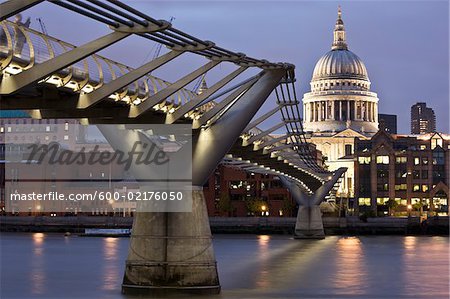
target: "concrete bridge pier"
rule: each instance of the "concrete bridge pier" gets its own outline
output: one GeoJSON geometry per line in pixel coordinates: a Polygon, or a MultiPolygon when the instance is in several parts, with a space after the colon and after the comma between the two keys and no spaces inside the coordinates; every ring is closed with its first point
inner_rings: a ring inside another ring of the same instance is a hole
{"type": "Polygon", "coordinates": [[[205,200],[201,187],[192,191],[193,202],[192,213],[137,213],[135,216],[122,288],[122,293],[151,294],[158,294],[176,291],[181,292],[190,292],[212,294],[220,293],[220,287],[205,200]]]}
{"type": "Polygon", "coordinates": [[[324,239],[325,237],[322,216],[319,205],[313,206],[299,206],[295,228],[294,235],[294,239],[324,239]]]}
{"type": "Polygon", "coordinates": [[[294,233],[294,238],[299,239],[321,239],[325,238],[322,216],[320,209],[320,204],[325,198],[346,170],[346,168],[341,168],[336,170],[330,179],[315,191],[311,196],[302,191],[298,184],[290,180],[283,176],[280,176],[280,179],[284,185],[288,188],[291,194],[299,206],[295,228],[294,233]]]}
{"type": "MultiPolygon", "coordinates": [[[[233,93],[223,100],[233,104],[219,109],[219,105],[207,112],[203,127],[193,130],[192,159],[192,172],[189,168],[193,187],[192,212],[179,213],[175,212],[142,212],[135,215],[129,250],[122,288],[123,293],[145,294],[175,292],[183,292],[216,294],[220,292],[220,286],[212,242],[208,215],[202,186],[229,150],[264,102],[286,73],[286,69],[264,70],[236,97],[233,93]]],[[[99,129],[114,148],[128,153],[133,142],[146,137],[141,134],[128,131],[122,135],[106,126],[99,129]]],[[[132,174],[138,178],[150,178],[150,171],[156,176],[164,170],[139,164],[132,167],[132,174]]],[[[182,169],[173,169],[172,173],[181,178],[182,169]]]]}

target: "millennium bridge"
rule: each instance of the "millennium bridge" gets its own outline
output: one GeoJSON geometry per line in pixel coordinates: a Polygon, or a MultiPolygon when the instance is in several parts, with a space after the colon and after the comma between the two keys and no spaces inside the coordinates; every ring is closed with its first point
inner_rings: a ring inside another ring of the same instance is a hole
{"type": "MultiPolygon", "coordinates": [[[[28,27],[19,19],[14,22],[8,20],[44,0],[10,0],[0,4],[0,104],[2,110],[24,110],[35,119],[78,119],[85,124],[101,125],[106,124],[184,124],[192,127],[192,152],[192,213],[136,212],[122,287],[123,292],[143,292],[163,290],[196,291],[214,293],[221,291],[202,186],[220,162],[248,171],[277,175],[290,192],[299,205],[295,234],[295,238],[324,238],[324,233],[319,203],[334,195],[345,169],[329,172],[318,165],[304,136],[295,87],[295,66],[288,63],[277,63],[255,58],[221,47],[210,41],[200,39],[174,27],[170,22],[156,19],[117,0],[100,1],[92,0],[48,1],[64,10],[68,10],[107,26],[109,33],[82,45],[73,45],[28,27]],[[102,56],[98,52],[131,36],[137,36],[165,48],[162,54],[135,69],[102,56]],[[195,70],[179,69],[183,76],[174,82],[153,76],[152,72],[160,67],[176,62],[176,58],[188,54],[200,55],[207,62],[195,70]],[[200,94],[190,88],[190,84],[224,64],[230,64],[235,68],[200,94]],[[271,110],[256,117],[257,112],[266,101],[273,101],[271,110]],[[273,125],[274,116],[279,120],[273,125]],[[272,134],[284,130],[284,134],[272,134]]],[[[127,150],[127,146],[113,134],[105,134],[112,147],[127,150]]]]}

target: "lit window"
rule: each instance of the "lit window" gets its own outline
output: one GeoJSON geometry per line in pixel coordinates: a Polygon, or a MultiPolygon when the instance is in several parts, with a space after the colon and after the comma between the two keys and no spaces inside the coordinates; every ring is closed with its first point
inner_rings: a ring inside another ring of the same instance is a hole
{"type": "Polygon", "coordinates": [[[361,164],[370,164],[371,160],[371,157],[358,157],[358,162],[361,164]]]}
{"type": "Polygon", "coordinates": [[[426,145],[420,145],[420,150],[426,150],[426,145]]]}
{"type": "Polygon", "coordinates": [[[422,159],[422,163],[423,165],[427,165],[428,163],[428,158],[427,157],[423,157],[422,159]]]}
{"type": "Polygon", "coordinates": [[[7,132],[11,132],[12,131],[11,127],[7,127],[7,132]]]}
{"type": "Polygon", "coordinates": [[[428,185],[422,185],[422,192],[427,192],[429,190],[428,185]]]}
{"type": "Polygon", "coordinates": [[[399,198],[395,198],[395,200],[397,203],[397,204],[405,206],[407,205],[407,200],[405,199],[399,198]]]}
{"type": "Polygon", "coordinates": [[[441,138],[437,137],[433,137],[431,141],[431,149],[433,149],[437,147],[438,146],[442,148],[443,146],[443,140],[441,138]]]}
{"type": "Polygon", "coordinates": [[[64,135],[64,140],[69,140],[69,136],[68,135],[64,135]]]}
{"type": "Polygon", "coordinates": [[[420,185],[416,184],[414,185],[413,186],[413,191],[416,192],[420,190],[420,185]]]}
{"type": "Polygon", "coordinates": [[[396,157],[396,163],[399,164],[403,163],[407,163],[407,157],[396,157]]]}
{"type": "Polygon", "coordinates": [[[4,131],[4,127],[0,127],[0,133],[3,133],[4,131]]]}
{"type": "Polygon", "coordinates": [[[69,127],[69,123],[67,122],[65,122],[65,131],[68,131],[69,127]]]}
{"type": "Polygon", "coordinates": [[[371,204],[371,199],[369,198],[359,198],[358,200],[359,206],[370,206],[371,204]]]}
{"type": "Polygon", "coordinates": [[[389,202],[389,198],[385,198],[387,197],[383,198],[377,198],[377,204],[382,205],[384,205],[388,200],[389,202]]]}
{"type": "Polygon", "coordinates": [[[46,132],[49,132],[50,130],[50,126],[46,126],[46,132]]]}
{"type": "Polygon", "coordinates": [[[47,140],[49,140],[49,136],[47,136],[49,135],[45,136],[45,140],[49,141],[47,140]]]}
{"type": "Polygon", "coordinates": [[[377,162],[377,164],[389,164],[389,156],[377,156],[376,160],[377,162]]]}
{"type": "Polygon", "coordinates": [[[397,184],[399,185],[395,185],[395,189],[396,191],[400,191],[407,190],[407,184],[397,184]]]}
{"type": "Polygon", "coordinates": [[[419,165],[420,163],[420,158],[418,157],[414,157],[414,165],[419,165]]]}

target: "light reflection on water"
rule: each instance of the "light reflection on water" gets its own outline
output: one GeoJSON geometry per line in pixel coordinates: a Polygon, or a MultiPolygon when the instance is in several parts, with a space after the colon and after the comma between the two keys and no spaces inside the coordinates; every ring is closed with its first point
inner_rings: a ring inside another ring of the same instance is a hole
{"type": "Polygon", "coordinates": [[[334,284],[334,288],[338,289],[337,293],[351,293],[355,295],[361,295],[365,294],[368,287],[367,282],[367,275],[366,271],[367,267],[365,264],[366,257],[364,256],[364,252],[361,241],[358,237],[344,237],[337,240],[336,257],[334,260],[336,270],[334,284]]]}
{"type": "Polygon", "coordinates": [[[104,283],[102,289],[107,290],[112,290],[116,289],[118,281],[120,281],[120,275],[124,274],[119,272],[119,268],[117,267],[119,255],[118,254],[118,246],[119,238],[114,238],[108,237],[110,238],[103,238],[103,257],[104,255],[103,263],[104,273],[103,277],[104,277],[103,281],[104,283]]]}
{"type": "Polygon", "coordinates": [[[33,248],[33,252],[31,261],[32,265],[31,266],[30,277],[32,292],[32,294],[43,294],[45,290],[46,277],[44,259],[43,261],[44,247],[43,249],[45,235],[42,233],[32,233],[33,248]]]}
{"type": "MultiPolygon", "coordinates": [[[[272,235],[216,235],[213,239],[223,293],[215,298],[396,298],[448,298],[449,252],[448,237],[412,237],[390,236],[364,237],[328,237],[324,240],[295,240],[288,236],[272,235]]],[[[26,234],[2,233],[1,238],[1,298],[126,298],[120,292],[120,288],[128,246],[129,238],[83,238],[75,236],[65,237],[59,234],[26,234]]]]}

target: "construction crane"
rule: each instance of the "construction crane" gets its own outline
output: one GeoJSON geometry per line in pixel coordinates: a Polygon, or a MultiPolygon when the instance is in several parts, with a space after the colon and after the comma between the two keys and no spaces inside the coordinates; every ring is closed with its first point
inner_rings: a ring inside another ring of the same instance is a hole
{"type": "Polygon", "coordinates": [[[38,22],[42,32],[43,33],[46,35],[48,35],[48,33],[45,25],[42,19],[40,18],[36,18],[36,19],[38,22]]]}

